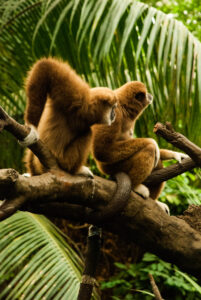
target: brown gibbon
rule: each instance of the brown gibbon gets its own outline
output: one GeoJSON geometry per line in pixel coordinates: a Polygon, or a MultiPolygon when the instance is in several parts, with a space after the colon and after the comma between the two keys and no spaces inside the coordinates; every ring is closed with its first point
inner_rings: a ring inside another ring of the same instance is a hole
{"type": "MultiPolygon", "coordinates": [[[[91,126],[94,124],[105,124],[110,126],[115,118],[115,111],[117,104],[116,93],[108,88],[99,87],[97,88],[90,88],[88,84],[83,81],[68,64],[56,59],[50,58],[43,58],[36,62],[30,71],[26,80],[25,87],[26,85],[27,104],[25,114],[25,124],[34,126],[37,130],[41,139],[57,159],[58,164],[63,170],[72,174],[79,174],[94,177],[91,172],[85,165],[90,150],[92,139],[92,133],[91,126]]],[[[38,175],[47,171],[34,154],[28,149],[25,158],[28,172],[34,175],[38,175]]]]}
{"type": "MultiPolygon", "coordinates": [[[[162,168],[161,160],[171,159],[175,159],[179,161],[186,156],[185,154],[164,149],[159,150],[159,148],[155,140],[150,138],[133,138],[134,125],[137,119],[148,105],[152,102],[153,96],[148,93],[144,84],[137,81],[132,81],[115,90],[115,93],[118,100],[118,105],[116,111],[116,118],[110,127],[106,125],[97,125],[93,126],[93,144],[92,148],[94,157],[100,170],[106,174],[112,175],[118,172],[124,172],[128,174],[131,180],[133,190],[145,198],[151,197],[156,200],[162,190],[164,183],[149,189],[144,185],[142,184],[155,168],[162,168]]],[[[161,207],[168,212],[168,208],[165,204],[158,202],[161,207]]]]}

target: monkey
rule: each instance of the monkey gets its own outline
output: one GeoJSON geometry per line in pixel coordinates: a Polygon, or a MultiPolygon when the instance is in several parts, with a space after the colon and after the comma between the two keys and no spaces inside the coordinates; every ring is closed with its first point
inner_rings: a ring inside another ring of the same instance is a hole
{"type": "MultiPolygon", "coordinates": [[[[82,80],[70,66],[69,64],[54,58],[43,58],[36,62],[28,74],[25,84],[27,101],[24,118],[27,125],[31,127],[31,133],[19,144],[26,146],[38,138],[37,133],[38,135],[55,157],[60,168],[64,171],[73,174],[88,176],[93,178],[93,173],[85,165],[92,143],[92,131],[91,126],[95,124],[103,124],[111,126],[116,117],[117,97],[114,91],[105,87],[100,87],[90,88],[88,84],[82,80]]],[[[94,211],[89,208],[85,208],[85,214],[91,222],[98,224],[109,221],[112,217],[117,215],[127,203],[131,190],[131,184],[130,179],[126,173],[118,173],[114,174],[117,184],[117,188],[109,205],[102,210],[94,211]]],[[[24,159],[28,172],[32,175],[39,175],[48,171],[34,154],[28,148],[24,159]]]]}
{"type": "MultiPolygon", "coordinates": [[[[114,91],[118,100],[118,104],[116,110],[116,118],[110,127],[106,125],[93,125],[93,137],[92,152],[98,167],[103,173],[112,175],[118,172],[124,172],[128,174],[131,180],[132,189],[146,199],[150,196],[156,201],[162,189],[164,184],[149,189],[144,185],[142,184],[155,168],[161,168],[162,166],[161,160],[171,159],[175,159],[179,161],[183,158],[188,157],[185,154],[164,149],[160,150],[155,140],[151,138],[132,138],[133,134],[135,123],[138,118],[153,100],[153,96],[147,92],[145,85],[141,82],[137,81],[130,81],[114,91]]],[[[167,205],[158,201],[157,204],[168,212],[168,208],[167,205]]]]}
{"type": "MultiPolygon", "coordinates": [[[[25,114],[25,123],[36,128],[42,141],[46,144],[49,149],[56,158],[59,166],[63,170],[72,174],[78,174],[93,177],[92,172],[85,165],[90,150],[92,139],[92,132],[91,127],[94,123],[111,125],[115,118],[115,111],[117,104],[116,94],[110,88],[102,87],[90,88],[88,84],[82,80],[70,66],[69,64],[54,58],[42,58],[36,62],[29,72],[25,84],[27,99],[25,114]]],[[[38,175],[47,171],[34,154],[29,149],[24,157],[28,172],[34,175],[38,175]]]]}

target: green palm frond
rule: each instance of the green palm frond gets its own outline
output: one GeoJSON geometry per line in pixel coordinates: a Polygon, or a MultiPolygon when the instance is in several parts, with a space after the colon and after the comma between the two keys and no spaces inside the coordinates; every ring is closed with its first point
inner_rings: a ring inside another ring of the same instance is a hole
{"type": "MultiPolygon", "coordinates": [[[[0,272],[0,299],[24,299],[28,300],[55,299],[76,299],[79,287],[79,283],[81,278],[81,270],[83,266],[82,261],[78,255],[70,246],[58,228],[46,218],[44,216],[28,213],[20,212],[0,223],[0,259],[1,263],[0,272]]],[[[99,299],[97,295],[93,299],[99,299]]]]}
{"type": "MultiPolygon", "coordinates": [[[[39,57],[51,55],[68,60],[71,64],[92,86],[103,85],[115,88],[130,80],[140,80],[146,83],[149,90],[154,96],[154,104],[143,115],[137,124],[137,135],[150,135],[154,124],[158,121],[171,121],[176,129],[182,132],[195,142],[201,143],[201,138],[198,133],[201,128],[201,44],[187,29],[184,25],[158,10],[143,3],[133,0],[66,0],[38,1],[34,0],[22,1],[7,0],[5,4],[0,5],[0,12],[3,10],[0,33],[0,47],[3,51],[3,55],[0,59],[0,70],[4,70],[2,84],[0,88],[0,94],[7,98],[7,94],[17,94],[23,88],[23,80],[30,65],[39,57]]],[[[18,103],[12,98],[13,103],[18,103]]],[[[24,108],[20,106],[20,110],[24,108]]]]}

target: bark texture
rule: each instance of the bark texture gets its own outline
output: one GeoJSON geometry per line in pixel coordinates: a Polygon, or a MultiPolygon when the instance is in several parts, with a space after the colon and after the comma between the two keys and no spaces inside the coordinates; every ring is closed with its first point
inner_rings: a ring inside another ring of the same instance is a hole
{"type": "MultiPolygon", "coordinates": [[[[93,208],[96,212],[105,208],[112,199],[116,189],[116,183],[96,176],[94,179],[78,176],[72,176],[63,172],[58,166],[55,159],[49,150],[45,148],[45,146],[40,140],[29,147],[38,157],[43,164],[44,160],[50,172],[41,175],[26,178],[13,169],[0,170],[0,194],[2,199],[5,199],[0,208],[0,220],[7,218],[20,208],[31,212],[42,213],[48,216],[60,217],[78,221],[91,223],[91,218],[89,213],[89,208],[93,208]]],[[[183,270],[200,278],[201,270],[201,224],[200,220],[201,212],[201,207],[192,206],[184,215],[179,217],[169,216],[162,211],[152,199],[144,200],[132,191],[129,200],[121,213],[110,220],[101,224],[104,229],[115,233],[126,239],[130,242],[135,242],[141,246],[146,250],[156,254],[163,259],[177,265],[183,270]]],[[[145,183],[149,186],[166,180],[193,168],[201,166],[201,149],[192,143],[186,138],[173,130],[170,124],[164,125],[157,123],[154,130],[158,134],[180,149],[186,152],[190,157],[181,162],[164,169],[152,173],[147,179],[145,183]]],[[[17,139],[22,139],[29,133],[30,129],[26,126],[21,125],[12,119],[0,108],[0,131],[4,129],[10,131],[17,139]]],[[[93,222],[96,225],[95,219],[93,222]]]]}

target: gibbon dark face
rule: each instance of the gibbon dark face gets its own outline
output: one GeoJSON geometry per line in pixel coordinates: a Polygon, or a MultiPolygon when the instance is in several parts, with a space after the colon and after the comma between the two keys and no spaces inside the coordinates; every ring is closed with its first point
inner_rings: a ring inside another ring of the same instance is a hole
{"type": "Polygon", "coordinates": [[[145,108],[150,104],[151,104],[153,100],[153,96],[149,93],[145,92],[136,92],[138,93],[134,94],[134,100],[133,102],[134,104],[138,102],[145,108]]]}
{"type": "Polygon", "coordinates": [[[138,118],[143,111],[152,101],[153,100],[153,96],[147,92],[147,90],[145,86],[142,82],[137,81],[133,81],[125,84],[121,87],[115,90],[115,91],[119,104],[128,115],[131,120],[138,118]]]}

